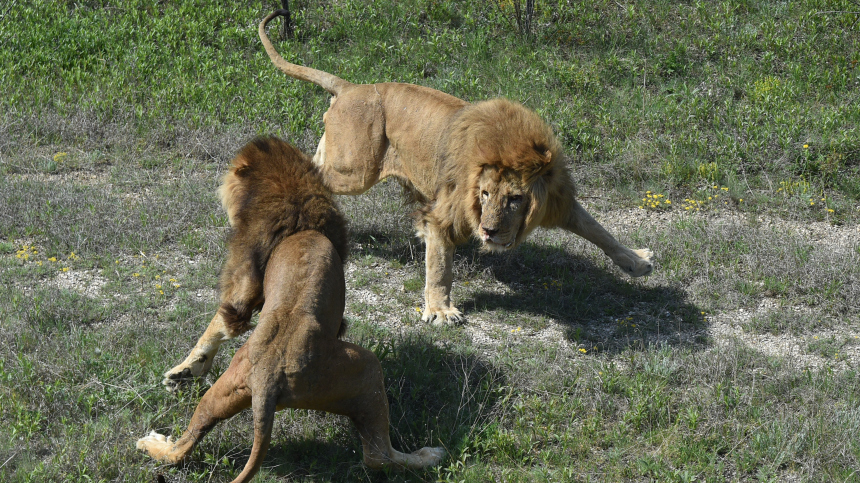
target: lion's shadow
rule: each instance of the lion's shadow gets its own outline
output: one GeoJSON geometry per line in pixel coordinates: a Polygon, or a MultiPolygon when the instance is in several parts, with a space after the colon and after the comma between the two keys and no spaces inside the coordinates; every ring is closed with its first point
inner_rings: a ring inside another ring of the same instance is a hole
{"type": "Polygon", "coordinates": [[[561,326],[568,340],[590,351],[596,348],[601,351],[619,352],[633,345],[639,346],[660,343],[701,346],[701,330],[706,322],[701,311],[678,286],[667,285],[649,286],[639,279],[631,279],[617,270],[607,258],[606,266],[599,266],[589,259],[562,248],[526,243],[515,251],[503,254],[483,254],[472,243],[464,249],[462,255],[476,261],[475,269],[491,271],[494,278],[508,287],[505,294],[480,289],[460,301],[461,309],[468,315],[497,310],[506,312],[507,320],[517,315],[550,317],[561,326]]]}
{"type": "MultiPolygon", "coordinates": [[[[664,284],[654,286],[626,276],[607,259],[605,265],[599,265],[570,247],[549,246],[528,241],[515,250],[499,254],[482,252],[477,243],[468,243],[457,247],[455,254],[455,293],[457,306],[468,316],[482,316],[497,311],[505,312],[505,319],[516,318],[517,314],[550,317],[563,328],[566,338],[580,346],[603,351],[618,352],[632,345],[663,343],[701,347],[704,341],[700,335],[706,322],[701,311],[680,287],[664,284]],[[504,294],[488,290],[463,290],[463,284],[469,277],[484,273],[507,287],[504,294]]],[[[405,264],[414,263],[423,271],[424,245],[418,240],[370,227],[353,233],[352,238],[362,252],[405,264]]],[[[596,250],[592,245],[583,244],[586,250],[596,250]]]]}

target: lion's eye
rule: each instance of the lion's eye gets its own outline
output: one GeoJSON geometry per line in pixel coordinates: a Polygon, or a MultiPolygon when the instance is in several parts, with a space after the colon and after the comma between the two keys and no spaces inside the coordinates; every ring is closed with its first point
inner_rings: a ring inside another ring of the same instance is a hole
{"type": "Polygon", "coordinates": [[[481,193],[482,198],[485,199],[489,197],[489,193],[485,190],[481,193]]]}

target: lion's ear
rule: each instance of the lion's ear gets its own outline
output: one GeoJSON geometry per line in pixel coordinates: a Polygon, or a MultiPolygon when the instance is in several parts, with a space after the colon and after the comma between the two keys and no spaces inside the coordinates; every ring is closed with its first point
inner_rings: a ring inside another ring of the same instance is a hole
{"type": "Polygon", "coordinates": [[[497,156],[496,152],[490,144],[481,139],[476,138],[474,144],[476,153],[479,159],[484,163],[492,162],[497,156]]]}
{"type": "Polygon", "coordinates": [[[551,165],[552,155],[552,151],[547,150],[540,156],[540,160],[536,162],[531,170],[526,175],[526,180],[530,182],[546,173],[549,169],[551,165]]]}

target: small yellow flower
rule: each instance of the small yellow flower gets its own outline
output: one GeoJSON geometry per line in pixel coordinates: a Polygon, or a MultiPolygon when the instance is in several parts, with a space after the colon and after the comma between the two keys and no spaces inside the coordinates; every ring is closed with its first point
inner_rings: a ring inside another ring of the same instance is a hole
{"type": "Polygon", "coordinates": [[[587,350],[583,348],[579,348],[579,351],[582,353],[587,353],[587,350]]]}
{"type": "Polygon", "coordinates": [[[139,277],[140,275],[140,274],[136,272],[134,273],[133,274],[134,277],[139,277]]]}
{"type": "Polygon", "coordinates": [[[804,149],[808,149],[809,145],[808,144],[804,144],[803,147],[804,149]]]}
{"type": "Polygon", "coordinates": [[[57,152],[53,157],[54,162],[62,162],[64,157],[68,155],[67,154],[66,152],[57,152]]]}
{"type": "Polygon", "coordinates": [[[162,289],[162,285],[158,284],[157,284],[154,286],[158,289],[162,289]]]}
{"type": "Polygon", "coordinates": [[[51,257],[47,260],[51,262],[55,262],[57,261],[56,257],[51,257]]]}
{"type": "Polygon", "coordinates": [[[62,272],[67,272],[69,271],[69,267],[64,267],[62,270],[62,272]]]}

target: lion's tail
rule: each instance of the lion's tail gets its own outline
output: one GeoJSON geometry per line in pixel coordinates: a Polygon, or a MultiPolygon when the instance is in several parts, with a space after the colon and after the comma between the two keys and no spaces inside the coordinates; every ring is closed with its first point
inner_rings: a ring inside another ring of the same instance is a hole
{"type": "Polygon", "coordinates": [[[287,75],[300,80],[313,83],[321,87],[333,95],[337,96],[344,87],[351,85],[351,83],[332,74],[311,68],[298,65],[288,62],[277,52],[266,33],[266,26],[273,19],[278,16],[283,15],[289,18],[289,11],[281,9],[275,11],[269,15],[259,24],[258,33],[265,49],[272,62],[283,72],[287,75]]]}
{"type": "MultiPolygon", "coordinates": [[[[277,394],[273,392],[269,391],[262,394],[252,394],[252,406],[254,425],[254,440],[250,456],[244,468],[240,474],[232,483],[246,483],[252,479],[261,467],[271,441],[271,436],[276,408],[277,394]]],[[[270,390],[274,391],[277,389],[273,386],[270,390]]]]}

